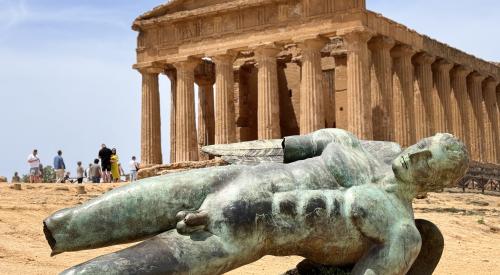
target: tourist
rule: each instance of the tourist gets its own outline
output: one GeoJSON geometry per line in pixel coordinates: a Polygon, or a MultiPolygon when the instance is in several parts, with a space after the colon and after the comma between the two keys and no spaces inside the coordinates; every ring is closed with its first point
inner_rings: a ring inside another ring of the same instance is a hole
{"type": "Polygon", "coordinates": [[[134,156],[132,156],[132,158],[130,162],[129,161],[130,177],[130,181],[133,182],[137,180],[137,173],[139,169],[139,164],[136,160],[136,157],[134,156]]]}
{"type": "Polygon", "coordinates": [[[19,177],[18,172],[15,172],[13,177],[12,178],[11,183],[19,183],[21,182],[21,178],[19,177]]]}
{"type": "Polygon", "coordinates": [[[120,177],[119,160],[118,155],[117,157],[117,152],[115,148],[114,147],[111,151],[112,153],[110,161],[111,163],[111,171],[112,177],[114,182],[119,182],[120,177]]]}
{"type": "Polygon", "coordinates": [[[40,181],[40,182],[44,182],[44,171],[43,167],[44,168],[42,164],[40,163],[39,165],[38,174],[40,181]]]}
{"type": "Polygon", "coordinates": [[[79,161],[77,163],[77,181],[79,184],[83,183],[84,176],[85,170],[82,165],[82,163],[83,162],[79,161]]]}
{"type": "Polygon", "coordinates": [[[34,149],[32,154],[29,155],[27,161],[29,163],[30,167],[30,183],[38,183],[40,182],[39,173],[40,160],[38,156],[38,152],[37,149],[34,149]]]}
{"type": "Polygon", "coordinates": [[[118,163],[119,170],[120,176],[120,180],[122,176],[126,176],[126,175],[121,164],[122,163],[118,163]]]}
{"type": "Polygon", "coordinates": [[[101,149],[98,154],[99,157],[101,161],[102,173],[103,182],[108,183],[106,182],[111,182],[110,171],[111,173],[111,157],[112,153],[110,149],[105,146],[107,145],[103,144],[102,143],[101,149]]]}
{"type": "Polygon", "coordinates": [[[62,183],[66,183],[67,182],[72,183],[76,182],[70,178],[70,172],[66,172],[66,173],[62,181],[62,183]]]}
{"type": "Polygon", "coordinates": [[[56,177],[56,183],[59,183],[64,182],[65,172],[65,165],[64,161],[62,157],[62,152],[63,151],[59,150],[54,158],[54,161],[53,161],[56,177]]]}
{"type": "Polygon", "coordinates": [[[92,164],[89,170],[89,176],[92,183],[100,183],[102,174],[102,170],[100,165],[99,164],[99,159],[95,159],[94,162],[94,164],[92,164]]]}
{"type": "Polygon", "coordinates": [[[90,175],[90,170],[92,166],[92,162],[91,164],[90,162],[88,168],[85,169],[85,177],[87,178],[87,182],[92,182],[92,179],[90,175]]]}

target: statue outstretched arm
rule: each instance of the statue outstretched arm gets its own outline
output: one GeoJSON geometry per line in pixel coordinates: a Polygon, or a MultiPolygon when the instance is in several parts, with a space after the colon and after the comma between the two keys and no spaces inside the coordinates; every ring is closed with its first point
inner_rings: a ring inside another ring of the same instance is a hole
{"type": "Polygon", "coordinates": [[[287,137],[283,139],[284,163],[289,163],[314,157],[320,156],[325,148],[332,142],[345,145],[351,147],[357,147],[361,145],[358,139],[353,135],[345,130],[337,129],[322,129],[306,135],[287,137]]]}
{"type": "Polygon", "coordinates": [[[323,129],[307,135],[286,137],[283,139],[263,140],[251,141],[229,144],[212,145],[203,147],[202,151],[213,156],[221,157],[226,161],[232,164],[242,164],[253,165],[265,162],[271,162],[290,163],[296,161],[319,156],[330,143],[334,142],[348,146],[359,146],[359,142],[357,138],[347,131],[339,129],[323,129]]]}

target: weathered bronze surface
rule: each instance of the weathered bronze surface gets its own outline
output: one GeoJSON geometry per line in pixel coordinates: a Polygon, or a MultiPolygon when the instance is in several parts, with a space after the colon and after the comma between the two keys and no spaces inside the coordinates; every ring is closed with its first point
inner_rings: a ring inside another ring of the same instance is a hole
{"type": "Polygon", "coordinates": [[[425,139],[395,155],[393,144],[387,154],[377,152],[377,147],[365,145],[350,133],[336,129],[325,129],[306,136],[290,137],[283,140],[283,157],[287,164],[267,162],[255,166],[237,165],[197,170],[148,179],[117,189],[80,206],[59,211],[44,221],[46,234],[54,254],[134,241],[157,235],[143,243],[116,253],[103,256],[67,270],[65,274],[219,274],[252,262],[266,255],[300,255],[316,263],[333,266],[353,266],[352,274],[405,274],[416,260],[422,245],[422,238],[415,224],[411,202],[418,193],[439,190],[450,185],[465,174],[469,160],[465,146],[450,134],[441,134],[425,139]],[[390,164],[381,156],[394,155],[390,164]]]}

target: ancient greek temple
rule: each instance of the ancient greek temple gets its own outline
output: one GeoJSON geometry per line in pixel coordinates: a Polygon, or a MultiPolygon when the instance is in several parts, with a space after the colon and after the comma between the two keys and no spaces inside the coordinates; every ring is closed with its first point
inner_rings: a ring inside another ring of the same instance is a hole
{"type": "Polygon", "coordinates": [[[500,91],[500,65],[480,59],[421,34],[367,9],[365,0],[172,0],[137,18],[132,27],[138,32],[137,62],[134,66],[142,75],[142,111],[141,160],[146,165],[162,164],[163,160],[161,150],[160,93],[168,93],[159,90],[159,77],[169,77],[171,84],[170,126],[171,162],[195,161],[206,158],[199,151],[200,146],[252,140],[280,138],[284,136],[308,133],[319,129],[336,127],[346,129],[363,139],[395,141],[406,147],[422,138],[441,132],[454,133],[466,143],[473,159],[485,163],[500,163],[500,120],[499,113],[500,91]],[[198,106],[195,106],[195,85],[198,86],[198,106]]]}

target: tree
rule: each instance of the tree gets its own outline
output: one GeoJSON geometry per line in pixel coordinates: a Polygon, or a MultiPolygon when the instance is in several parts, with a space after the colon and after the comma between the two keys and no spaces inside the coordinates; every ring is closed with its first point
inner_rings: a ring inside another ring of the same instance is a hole
{"type": "Polygon", "coordinates": [[[56,176],[55,175],[55,171],[52,166],[48,165],[50,166],[45,166],[43,169],[43,183],[54,183],[55,181],[56,176]]]}

